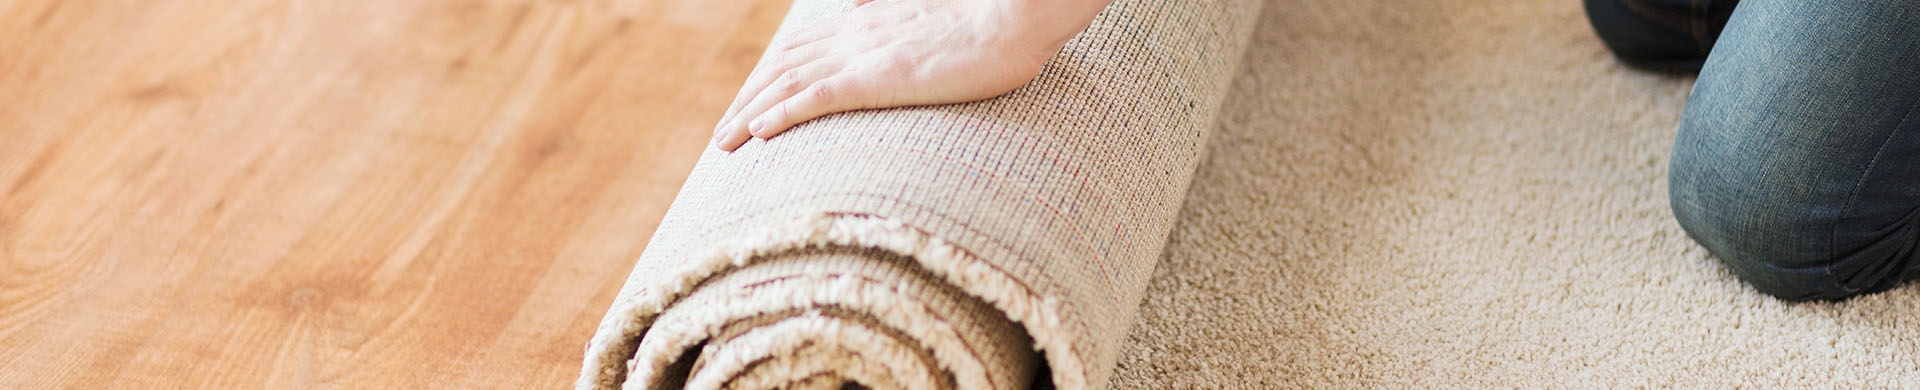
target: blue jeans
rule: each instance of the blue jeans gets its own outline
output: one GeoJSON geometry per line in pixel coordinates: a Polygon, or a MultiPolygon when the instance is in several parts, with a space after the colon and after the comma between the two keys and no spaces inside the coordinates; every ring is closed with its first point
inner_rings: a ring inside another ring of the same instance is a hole
{"type": "Polygon", "coordinates": [[[1674,212],[1684,230],[1745,281],[1764,293],[1788,300],[1834,300],[1887,289],[1920,274],[1920,102],[1920,0],[1744,0],[1735,9],[1711,49],[1685,107],[1671,157],[1669,193],[1674,212]]]}

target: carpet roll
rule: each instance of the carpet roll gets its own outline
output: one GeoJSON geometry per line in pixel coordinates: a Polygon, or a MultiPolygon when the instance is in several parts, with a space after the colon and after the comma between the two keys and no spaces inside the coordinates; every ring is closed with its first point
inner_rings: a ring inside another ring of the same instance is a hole
{"type": "Polygon", "coordinates": [[[878,388],[953,389],[1025,389],[1037,364],[1025,333],[994,308],[913,266],[910,259],[876,250],[810,249],[770,256],[705,283],[660,316],[641,339],[633,372],[626,382],[628,388],[799,388],[819,387],[838,390],[845,383],[859,383],[878,388]]]}
{"type": "MultiPolygon", "coordinates": [[[[767,141],[751,141],[733,154],[711,150],[702,155],[588,346],[579,389],[724,389],[822,388],[943,389],[1105,388],[1146,283],[1159,256],[1244,50],[1260,2],[1119,0],[1051,60],[1036,80],[1002,97],[966,104],[862,111],[825,116],[767,141]]],[[[845,0],[797,0],[775,39],[850,10],[845,0]]]]}

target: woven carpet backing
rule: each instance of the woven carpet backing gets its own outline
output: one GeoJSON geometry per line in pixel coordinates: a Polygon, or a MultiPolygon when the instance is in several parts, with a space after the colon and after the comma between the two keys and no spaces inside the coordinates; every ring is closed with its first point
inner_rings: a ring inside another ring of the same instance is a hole
{"type": "MultiPolygon", "coordinates": [[[[580,389],[842,388],[850,384],[879,388],[942,389],[1105,388],[1153,267],[1158,261],[1262,4],[1245,0],[1175,2],[1118,0],[1047,64],[1038,79],[1003,97],[967,104],[857,112],[824,117],[768,141],[753,141],[731,154],[711,150],[703,154],[589,345],[580,389]]],[[[845,0],[798,0],[774,39],[849,10],[845,0]]]]}

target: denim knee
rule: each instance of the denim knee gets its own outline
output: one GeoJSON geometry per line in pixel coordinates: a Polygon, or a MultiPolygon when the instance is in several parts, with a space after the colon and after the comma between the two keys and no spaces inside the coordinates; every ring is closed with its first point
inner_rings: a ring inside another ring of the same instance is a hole
{"type": "Polygon", "coordinates": [[[1675,140],[1669,174],[1672,209],[1685,231],[1741,278],[1761,291],[1788,300],[1840,299],[1890,288],[1920,274],[1920,179],[1920,121],[1908,119],[1920,117],[1920,71],[1911,67],[1913,53],[1920,53],[1920,41],[1884,38],[1920,34],[1920,3],[1898,2],[1869,5],[1783,0],[1747,0],[1734,12],[1688,98],[1675,140]]]}
{"type": "Polygon", "coordinates": [[[1832,262],[1822,252],[1813,232],[1819,225],[1831,223],[1811,213],[1790,211],[1792,207],[1787,199],[1771,196],[1739,196],[1746,189],[1777,187],[1782,183],[1766,183],[1769,178],[1755,170],[1721,169],[1702,162],[1705,158],[1682,156],[1688,153],[1677,147],[1669,176],[1669,192],[1675,218],[1688,236],[1703,246],[1738,277],[1763,293],[1787,300],[1829,299],[1843,297],[1846,292],[1828,272],[1832,262]]]}
{"type": "Polygon", "coordinates": [[[1780,169],[1819,165],[1811,160],[1823,157],[1815,154],[1772,147],[1781,144],[1772,140],[1745,139],[1739,129],[1712,128],[1732,121],[1683,120],[1672,158],[1669,175],[1669,194],[1674,214],[1682,228],[1741,279],[1761,292],[1789,301],[1836,300],[1886,289],[1916,274],[1915,248],[1920,226],[1915,213],[1892,218],[1858,218],[1849,213],[1859,199],[1824,186],[1810,185],[1810,176],[1820,176],[1808,169],[1780,169]]]}

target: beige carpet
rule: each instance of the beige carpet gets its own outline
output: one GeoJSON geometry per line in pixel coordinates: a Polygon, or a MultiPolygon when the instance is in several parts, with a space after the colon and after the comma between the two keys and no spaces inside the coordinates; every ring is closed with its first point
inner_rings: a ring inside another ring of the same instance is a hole
{"type": "Polygon", "coordinates": [[[1920,381],[1920,290],[1910,286],[1840,304],[1786,304],[1765,297],[1740,284],[1680,232],[1668,209],[1664,177],[1673,128],[1692,80],[1626,70],[1611,59],[1593,35],[1576,1],[1425,1],[1281,0],[1268,3],[1216,131],[1114,373],[1114,388],[1457,388],[1670,387],[1693,388],[1914,388],[1920,381]]]}

